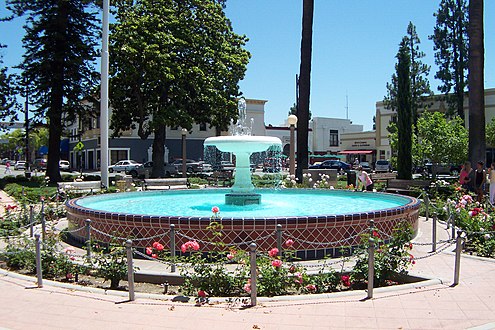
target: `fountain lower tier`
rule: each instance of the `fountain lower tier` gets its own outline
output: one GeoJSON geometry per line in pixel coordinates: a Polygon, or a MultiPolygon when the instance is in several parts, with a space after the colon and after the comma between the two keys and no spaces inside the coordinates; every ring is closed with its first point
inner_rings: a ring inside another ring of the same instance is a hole
{"type": "Polygon", "coordinates": [[[279,138],[267,136],[220,136],[207,138],[204,143],[205,146],[214,146],[219,150],[223,152],[229,152],[234,154],[236,159],[236,163],[234,179],[234,184],[231,189],[230,193],[226,194],[225,199],[226,204],[233,205],[240,205],[261,204],[261,195],[253,193],[254,189],[251,179],[250,157],[253,152],[262,152],[267,150],[273,146],[277,146],[281,148],[281,141],[279,138]]]}

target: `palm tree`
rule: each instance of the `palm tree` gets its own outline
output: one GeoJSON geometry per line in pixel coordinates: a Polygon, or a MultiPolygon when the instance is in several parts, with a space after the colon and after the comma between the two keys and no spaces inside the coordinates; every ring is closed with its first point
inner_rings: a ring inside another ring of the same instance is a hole
{"type": "Polygon", "coordinates": [[[310,87],[311,62],[312,50],[312,33],[314,0],[303,0],[302,28],[301,49],[300,75],[299,80],[299,103],[297,113],[298,118],[297,139],[297,168],[296,175],[299,181],[302,182],[303,169],[306,169],[308,165],[308,141],[309,119],[310,87]]]}
{"type": "Polygon", "coordinates": [[[484,52],[483,11],[483,0],[469,0],[469,27],[468,31],[469,37],[469,73],[468,77],[469,91],[469,148],[468,153],[469,159],[473,162],[485,159],[486,139],[485,135],[484,90],[484,52]]]}

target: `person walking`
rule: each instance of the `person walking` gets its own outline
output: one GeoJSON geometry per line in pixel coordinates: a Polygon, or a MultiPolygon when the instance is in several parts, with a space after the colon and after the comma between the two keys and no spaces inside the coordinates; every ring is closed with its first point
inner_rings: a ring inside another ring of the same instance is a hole
{"type": "Polygon", "coordinates": [[[7,161],[6,164],[6,166],[4,174],[8,175],[9,174],[11,175],[12,174],[10,161],[7,161]]]}
{"type": "Polygon", "coordinates": [[[489,198],[490,204],[494,205],[495,201],[495,162],[493,162],[488,170],[489,186],[489,198]]]}
{"type": "Polygon", "coordinates": [[[477,167],[475,173],[475,192],[477,195],[477,201],[481,203],[483,199],[484,193],[484,185],[486,181],[486,174],[483,168],[484,163],[480,160],[477,164],[477,167]]]}

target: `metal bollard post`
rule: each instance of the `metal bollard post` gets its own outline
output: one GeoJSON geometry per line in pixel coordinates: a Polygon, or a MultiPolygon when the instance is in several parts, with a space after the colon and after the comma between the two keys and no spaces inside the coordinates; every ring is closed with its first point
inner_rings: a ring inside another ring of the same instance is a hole
{"type": "Polygon", "coordinates": [[[45,241],[46,235],[46,227],[44,211],[44,199],[42,199],[41,202],[41,222],[42,236],[42,241],[45,241]]]}
{"type": "Polygon", "coordinates": [[[373,237],[369,237],[368,259],[368,279],[367,298],[369,299],[373,298],[374,276],[374,271],[375,257],[374,259],[375,243],[373,237]]]}
{"type": "Polygon", "coordinates": [[[434,213],[432,219],[433,219],[432,224],[432,252],[435,252],[436,250],[437,232],[437,215],[438,214],[434,213]]]}
{"type": "Polygon", "coordinates": [[[283,234],[282,230],[282,226],[281,224],[277,224],[276,235],[277,247],[279,251],[278,254],[280,256],[282,256],[282,234],[283,234]]]}
{"type": "Polygon", "coordinates": [[[375,220],[371,219],[368,221],[369,229],[369,233],[370,237],[373,237],[373,232],[375,228],[374,227],[374,221],[375,220]]]}
{"type": "Polygon", "coordinates": [[[134,274],[133,259],[132,244],[132,240],[127,240],[125,245],[126,245],[127,258],[128,272],[128,277],[129,297],[129,301],[134,301],[135,299],[134,284],[134,274]]]}
{"type": "Polygon", "coordinates": [[[249,245],[250,249],[250,277],[251,299],[251,306],[256,306],[257,304],[257,274],[256,253],[256,243],[252,243],[249,245]]]}
{"type": "Polygon", "coordinates": [[[175,226],[174,224],[170,224],[170,247],[171,263],[171,273],[176,272],[175,258],[176,254],[175,247],[175,226]]]}
{"type": "Polygon", "coordinates": [[[30,225],[30,237],[33,237],[34,233],[34,206],[32,205],[30,205],[30,221],[29,219],[30,225]]]}
{"type": "Polygon", "coordinates": [[[459,284],[460,270],[460,263],[462,247],[462,231],[457,231],[456,245],[455,256],[455,262],[454,279],[453,286],[455,286],[459,284]]]}
{"type": "Polygon", "coordinates": [[[87,258],[91,258],[91,221],[90,219],[86,219],[85,221],[86,229],[86,244],[87,254],[87,258]]]}
{"type": "Polygon", "coordinates": [[[427,191],[425,190],[424,194],[425,198],[424,196],[425,208],[425,213],[426,221],[430,220],[429,219],[429,197],[427,191]]]}
{"type": "Polygon", "coordinates": [[[455,236],[456,232],[455,222],[455,218],[454,214],[452,214],[450,210],[450,205],[448,208],[449,215],[449,219],[451,223],[451,232],[452,238],[457,237],[455,236]]]}
{"type": "Polygon", "coordinates": [[[38,288],[44,287],[43,286],[42,272],[41,259],[41,249],[40,234],[36,232],[35,236],[35,240],[36,258],[36,264],[37,284],[38,288]]]}

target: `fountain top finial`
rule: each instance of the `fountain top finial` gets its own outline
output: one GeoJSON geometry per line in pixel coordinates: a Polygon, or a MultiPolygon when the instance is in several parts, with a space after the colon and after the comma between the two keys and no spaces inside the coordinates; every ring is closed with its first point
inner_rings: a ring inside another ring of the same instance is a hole
{"type": "Polygon", "coordinates": [[[238,114],[239,114],[237,123],[234,125],[231,124],[230,132],[231,130],[231,135],[236,136],[240,135],[244,136],[248,135],[252,135],[252,129],[253,121],[251,120],[250,126],[248,126],[247,119],[247,113],[246,109],[247,109],[246,101],[244,97],[241,97],[238,101],[238,114]]]}

